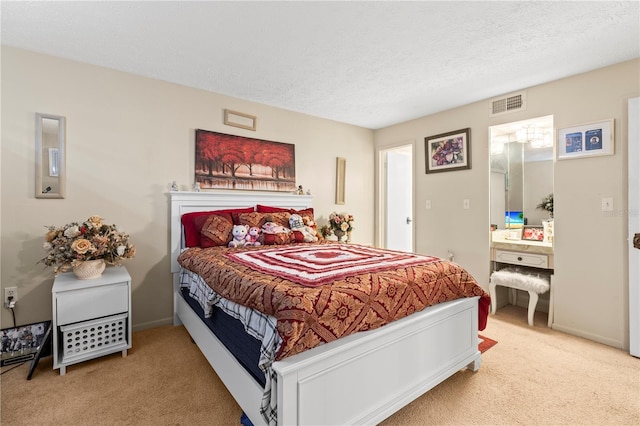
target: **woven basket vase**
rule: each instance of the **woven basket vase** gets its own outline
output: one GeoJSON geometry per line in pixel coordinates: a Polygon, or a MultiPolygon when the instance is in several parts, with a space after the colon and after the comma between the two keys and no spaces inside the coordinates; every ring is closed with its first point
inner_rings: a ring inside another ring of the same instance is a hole
{"type": "Polygon", "coordinates": [[[73,271],[77,278],[81,280],[92,279],[100,277],[105,269],[106,265],[104,259],[96,259],[94,260],[84,261],[80,263],[73,267],[73,271]]]}

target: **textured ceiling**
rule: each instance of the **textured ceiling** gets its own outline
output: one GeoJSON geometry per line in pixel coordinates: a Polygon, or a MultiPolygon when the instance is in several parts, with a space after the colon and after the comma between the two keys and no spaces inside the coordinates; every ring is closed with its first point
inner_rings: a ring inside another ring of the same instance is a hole
{"type": "Polygon", "coordinates": [[[640,2],[569,2],[563,1],[509,2],[212,2],[106,2],[1,2],[1,44],[89,63],[373,129],[383,127],[634,58],[640,57],[640,2]]]}

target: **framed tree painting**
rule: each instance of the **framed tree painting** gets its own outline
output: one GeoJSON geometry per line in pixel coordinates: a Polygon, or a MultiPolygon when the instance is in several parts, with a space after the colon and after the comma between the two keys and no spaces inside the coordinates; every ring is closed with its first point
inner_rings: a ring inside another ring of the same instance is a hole
{"type": "Polygon", "coordinates": [[[469,128],[454,131],[436,135],[425,138],[425,149],[426,171],[427,174],[431,173],[467,169],[471,169],[470,132],[469,128]]]}
{"type": "Polygon", "coordinates": [[[198,183],[201,189],[211,189],[215,188],[290,192],[295,190],[295,145],[244,137],[197,129],[195,137],[195,183],[198,183]]]}

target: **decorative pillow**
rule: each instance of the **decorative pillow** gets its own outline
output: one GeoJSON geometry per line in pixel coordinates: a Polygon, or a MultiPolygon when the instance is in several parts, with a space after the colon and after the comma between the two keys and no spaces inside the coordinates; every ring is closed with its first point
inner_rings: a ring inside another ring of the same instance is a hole
{"type": "Polygon", "coordinates": [[[228,213],[222,214],[215,214],[207,216],[200,216],[195,219],[195,223],[198,228],[200,228],[200,247],[227,246],[232,237],[231,231],[233,227],[232,215],[228,213]]]}
{"type": "Polygon", "coordinates": [[[292,231],[291,234],[291,238],[290,236],[291,243],[304,243],[305,241],[305,236],[302,232],[298,231],[292,231]]]}
{"type": "Polygon", "coordinates": [[[305,208],[307,209],[297,210],[291,209],[290,212],[292,214],[297,214],[303,217],[307,216],[308,217],[309,217],[313,220],[315,220],[314,215],[314,209],[312,208],[305,208]]]}
{"type": "Polygon", "coordinates": [[[273,234],[263,233],[263,245],[279,245],[288,244],[296,242],[295,232],[290,232],[286,233],[277,233],[273,234]]]}
{"type": "Polygon", "coordinates": [[[314,211],[312,207],[300,210],[270,206],[268,206],[257,204],[256,209],[257,212],[265,213],[288,212],[291,214],[298,214],[301,216],[310,216],[314,219],[314,211]]]}
{"type": "Polygon", "coordinates": [[[248,208],[230,209],[201,212],[195,212],[183,214],[181,217],[185,238],[185,247],[196,247],[200,246],[200,229],[195,226],[195,218],[201,216],[208,216],[212,214],[227,213],[235,214],[239,213],[254,212],[254,207],[246,207],[248,208]]]}
{"type": "Polygon", "coordinates": [[[247,225],[251,228],[252,227],[256,227],[261,228],[267,220],[267,215],[263,213],[255,212],[249,213],[242,213],[238,214],[238,219],[236,224],[241,225],[247,225]]]}
{"type": "Polygon", "coordinates": [[[265,223],[266,222],[273,222],[277,224],[286,228],[290,228],[289,221],[291,213],[287,212],[273,212],[271,213],[263,213],[266,219],[265,223]]]}

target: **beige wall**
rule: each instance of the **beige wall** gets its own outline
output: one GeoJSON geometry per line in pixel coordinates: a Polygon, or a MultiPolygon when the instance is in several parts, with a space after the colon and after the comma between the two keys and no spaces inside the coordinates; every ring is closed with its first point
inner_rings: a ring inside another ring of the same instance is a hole
{"type": "MultiPolygon", "coordinates": [[[[35,264],[44,254],[42,246],[45,225],[59,225],[97,213],[131,234],[139,252],[126,264],[133,277],[133,324],[138,329],[168,322],[171,316],[171,281],[168,256],[168,184],[175,179],[184,190],[193,183],[194,129],[199,128],[296,144],[297,182],[313,191],[317,213],[325,218],[332,210],[349,211],[356,216],[355,242],[370,244],[374,238],[374,146],[386,147],[411,141],[415,144],[415,208],[416,252],[444,256],[451,250],[459,263],[466,267],[486,288],[489,282],[489,207],[488,126],[553,114],[556,128],[609,118],[615,118],[615,156],[559,161],[554,164],[556,233],[554,290],[556,328],[619,347],[628,347],[627,232],[627,137],[626,100],[639,94],[640,59],[527,89],[527,111],[489,119],[487,100],[372,132],[365,129],[185,87],[2,46],[1,230],[1,287],[18,286],[20,300],[15,312],[19,324],[51,318],[50,290],[53,279],[52,269],[35,264]],[[34,112],[67,116],[67,198],[60,200],[34,199],[34,112]],[[472,131],[472,170],[426,175],[424,171],[424,137],[470,126],[472,131]],[[225,108],[259,116],[256,133],[222,125],[222,115],[225,108]],[[335,164],[336,156],[347,157],[347,205],[334,206],[335,164]],[[600,212],[601,197],[614,197],[614,214],[600,212]],[[470,210],[462,210],[463,198],[472,201],[470,210]],[[432,210],[424,209],[425,201],[432,200],[432,210]]],[[[11,324],[9,310],[2,309],[2,324],[11,324]]]]}
{"type": "MultiPolygon", "coordinates": [[[[370,130],[177,85],[3,46],[1,60],[2,132],[1,161],[1,287],[18,286],[19,300],[15,311],[18,324],[51,319],[52,269],[35,263],[45,255],[42,247],[45,225],[61,225],[97,214],[131,234],[138,253],[126,265],[133,278],[133,325],[137,329],[169,322],[172,316],[172,285],[168,253],[168,199],[166,195],[171,181],[176,180],[184,191],[193,185],[194,132],[197,128],[296,144],[296,181],[312,191],[317,215],[326,219],[331,211],[348,211],[356,216],[355,242],[373,243],[373,134],[370,130]],[[67,197],[59,200],[34,198],[35,112],[61,115],[67,117],[67,197]],[[224,108],[258,116],[258,128],[255,132],[222,125],[224,108]],[[347,159],[346,206],[334,205],[335,159],[338,155],[347,159]]],[[[2,308],[2,325],[11,326],[10,311],[2,308]]]]}
{"type": "Polygon", "coordinates": [[[489,165],[488,126],[553,114],[555,129],[611,118],[615,118],[615,155],[611,156],[559,161],[554,163],[555,274],[553,282],[555,293],[555,328],[618,347],[628,348],[628,286],[627,222],[627,98],[638,96],[640,85],[640,59],[623,63],[527,89],[527,110],[489,119],[489,101],[482,101],[376,131],[375,142],[377,149],[410,140],[415,142],[415,198],[416,252],[445,256],[450,249],[454,252],[456,261],[466,267],[484,286],[488,288],[489,266],[489,165]],[[471,127],[472,153],[472,170],[425,175],[424,137],[467,127],[471,127]],[[601,211],[601,197],[613,197],[615,210],[607,214],[601,211]],[[471,199],[471,210],[462,210],[462,199],[471,199]],[[432,210],[425,210],[425,200],[432,200],[432,210]]]}

